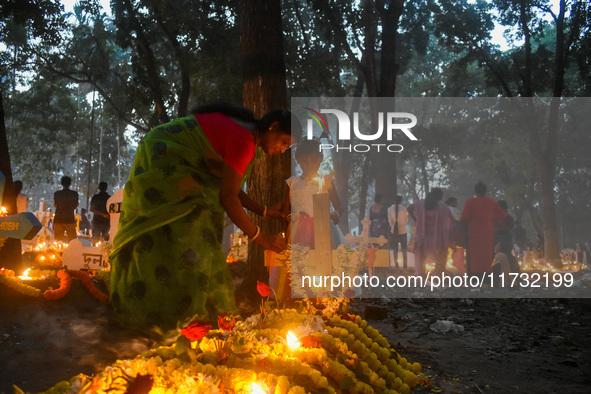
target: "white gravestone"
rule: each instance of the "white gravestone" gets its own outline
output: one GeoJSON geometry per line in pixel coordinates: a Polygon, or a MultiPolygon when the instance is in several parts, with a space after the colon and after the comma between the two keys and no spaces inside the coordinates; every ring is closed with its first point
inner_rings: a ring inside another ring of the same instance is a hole
{"type": "Polygon", "coordinates": [[[123,189],[119,189],[107,200],[106,209],[110,216],[110,226],[109,241],[111,244],[118,230],[118,224],[121,210],[121,206],[123,198],[123,189]]]}
{"type": "Polygon", "coordinates": [[[62,257],[63,263],[68,269],[73,270],[87,269],[94,270],[102,270],[108,267],[107,259],[103,255],[100,247],[94,247],[87,239],[73,239],[64,251],[62,257]]]}

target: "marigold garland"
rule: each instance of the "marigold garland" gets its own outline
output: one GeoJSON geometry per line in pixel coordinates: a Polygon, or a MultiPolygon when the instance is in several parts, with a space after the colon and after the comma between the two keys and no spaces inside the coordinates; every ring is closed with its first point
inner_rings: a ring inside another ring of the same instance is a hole
{"type": "Polygon", "coordinates": [[[43,293],[43,297],[48,300],[56,300],[64,297],[69,291],[71,287],[72,280],[70,275],[66,269],[61,269],[63,270],[58,271],[57,276],[60,280],[60,285],[58,289],[54,290],[47,290],[43,293]]]}
{"type": "Polygon", "coordinates": [[[74,271],[69,271],[70,275],[75,278],[79,280],[89,292],[92,296],[100,302],[106,304],[109,300],[109,296],[97,288],[87,272],[79,270],[72,270],[74,271]]]}
{"type": "Polygon", "coordinates": [[[346,316],[346,320],[336,316],[323,320],[317,315],[305,314],[290,308],[290,310],[274,310],[268,313],[264,329],[259,314],[237,322],[232,331],[211,330],[201,339],[193,341],[184,354],[174,345],[155,348],[131,360],[120,360],[94,377],[79,375],[54,387],[71,393],[92,392],[126,392],[132,382],[149,376],[153,383],[150,393],[219,393],[227,391],[248,393],[252,392],[252,383],[259,385],[265,392],[280,394],[295,394],[322,391],[328,393],[344,392],[355,393],[407,393],[419,384],[428,384],[427,378],[420,371],[420,364],[409,362],[395,351],[381,334],[358,316],[346,316]],[[287,348],[286,335],[288,329],[311,347],[287,348]],[[232,352],[221,359],[217,353],[224,347],[231,347],[232,352]]]}
{"type": "Polygon", "coordinates": [[[1,283],[15,291],[21,294],[34,297],[37,297],[41,295],[41,291],[38,289],[21,282],[17,277],[15,277],[13,272],[13,276],[6,275],[4,274],[0,274],[0,283],[1,283]]]}

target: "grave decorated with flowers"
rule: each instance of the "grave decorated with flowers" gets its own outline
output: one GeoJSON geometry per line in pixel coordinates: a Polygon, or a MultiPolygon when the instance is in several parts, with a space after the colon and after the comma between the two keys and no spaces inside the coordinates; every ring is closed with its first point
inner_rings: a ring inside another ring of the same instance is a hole
{"type": "Polygon", "coordinates": [[[309,392],[392,393],[407,393],[421,385],[431,385],[418,362],[411,362],[393,348],[386,338],[359,316],[346,313],[348,299],[324,301],[320,310],[310,302],[301,303],[297,309],[283,308],[269,300],[271,291],[267,285],[259,282],[257,288],[263,298],[261,312],[243,320],[231,315],[220,315],[216,323],[196,317],[185,322],[178,329],[170,344],[154,348],[132,359],[120,360],[92,376],[79,374],[48,389],[45,393],[205,393],[228,392],[251,393],[305,393],[309,392]]]}

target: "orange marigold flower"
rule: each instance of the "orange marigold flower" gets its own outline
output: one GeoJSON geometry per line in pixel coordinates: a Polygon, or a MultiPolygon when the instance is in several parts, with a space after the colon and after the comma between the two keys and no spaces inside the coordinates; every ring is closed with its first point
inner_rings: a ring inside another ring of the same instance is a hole
{"type": "Polygon", "coordinates": [[[308,348],[313,348],[311,347],[317,348],[321,348],[322,346],[322,339],[313,335],[309,335],[302,338],[301,338],[300,342],[303,347],[308,348]]]}
{"type": "Polygon", "coordinates": [[[258,281],[257,282],[257,289],[259,293],[262,297],[267,297],[271,295],[271,291],[268,284],[258,281]]]}
{"type": "Polygon", "coordinates": [[[218,324],[219,328],[223,331],[232,331],[234,328],[236,324],[236,318],[233,316],[226,313],[222,313],[222,314],[218,316],[218,324]]]}
{"type": "Polygon", "coordinates": [[[201,321],[194,321],[185,327],[181,330],[180,334],[185,336],[188,340],[195,341],[199,340],[202,338],[211,330],[212,326],[211,322],[201,321]]]}
{"type": "Polygon", "coordinates": [[[339,316],[343,320],[345,320],[353,322],[355,321],[355,317],[352,315],[348,313],[345,313],[339,316]]]}

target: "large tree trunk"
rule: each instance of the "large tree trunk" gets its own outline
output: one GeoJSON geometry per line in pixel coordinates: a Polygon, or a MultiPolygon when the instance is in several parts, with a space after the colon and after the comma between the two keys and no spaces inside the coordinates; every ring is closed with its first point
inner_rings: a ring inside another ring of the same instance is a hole
{"type": "MultiPolygon", "coordinates": [[[[9,214],[16,214],[16,198],[13,183],[6,131],[5,122],[5,116],[2,97],[2,93],[0,90],[0,171],[4,175],[6,182],[4,192],[1,201],[1,205],[5,207],[9,214]]],[[[19,239],[8,238],[5,243],[0,249],[0,266],[9,269],[16,270],[20,270],[21,266],[21,243],[19,239]]]]}
{"type": "MultiPolygon", "coordinates": [[[[395,96],[396,84],[399,68],[397,61],[397,48],[396,43],[400,18],[403,12],[405,0],[394,0],[389,2],[385,2],[381,0],[376,0],[377,9],[382,21],[381,39],[382,41],[380,71],[381,69],[378,91],[378,96],[383,98],[395,96]]],[[[376,161],[374,165],[375,175],[375,191],[383,196],[384,200],[387,204],[392,204],[397,193],[397,172],[396,153],[381,153],[376,155],[376,161]]],[[[392,111],[393,107],[388,105],[386,108],[378,108],[379,112],[392,111]]],[[[389,144],[385,137],[379,143],[389,144]]]]}
{"type": "MultiPolygon", "coordinates": [[[[262,117],[269,109],[287,108],[287,97],[280,1],[276,0],[240,0],[241,34],[241,59],[243,70],[243,100],[244,106],[254,111],[257,116],[262,117]]],[[[248,183],[247,192],[254,200],[266,205],[282,203],[285,181],[291,175],[291,166],[290,153],[270,157],[265,155],[255,165],[248,183]]],[[[240,294],[246,296],[256,291],[256,280],[268,282],[268,273],[264,263],[264,250],[252,242],[249,247],[248,273],[242,284],[240,294]]],[[[276,233],[280,231],[280,222],[263,220],[258,215],[250,215],[256,225],[260,225],[263,232],[276,233]]]]}

